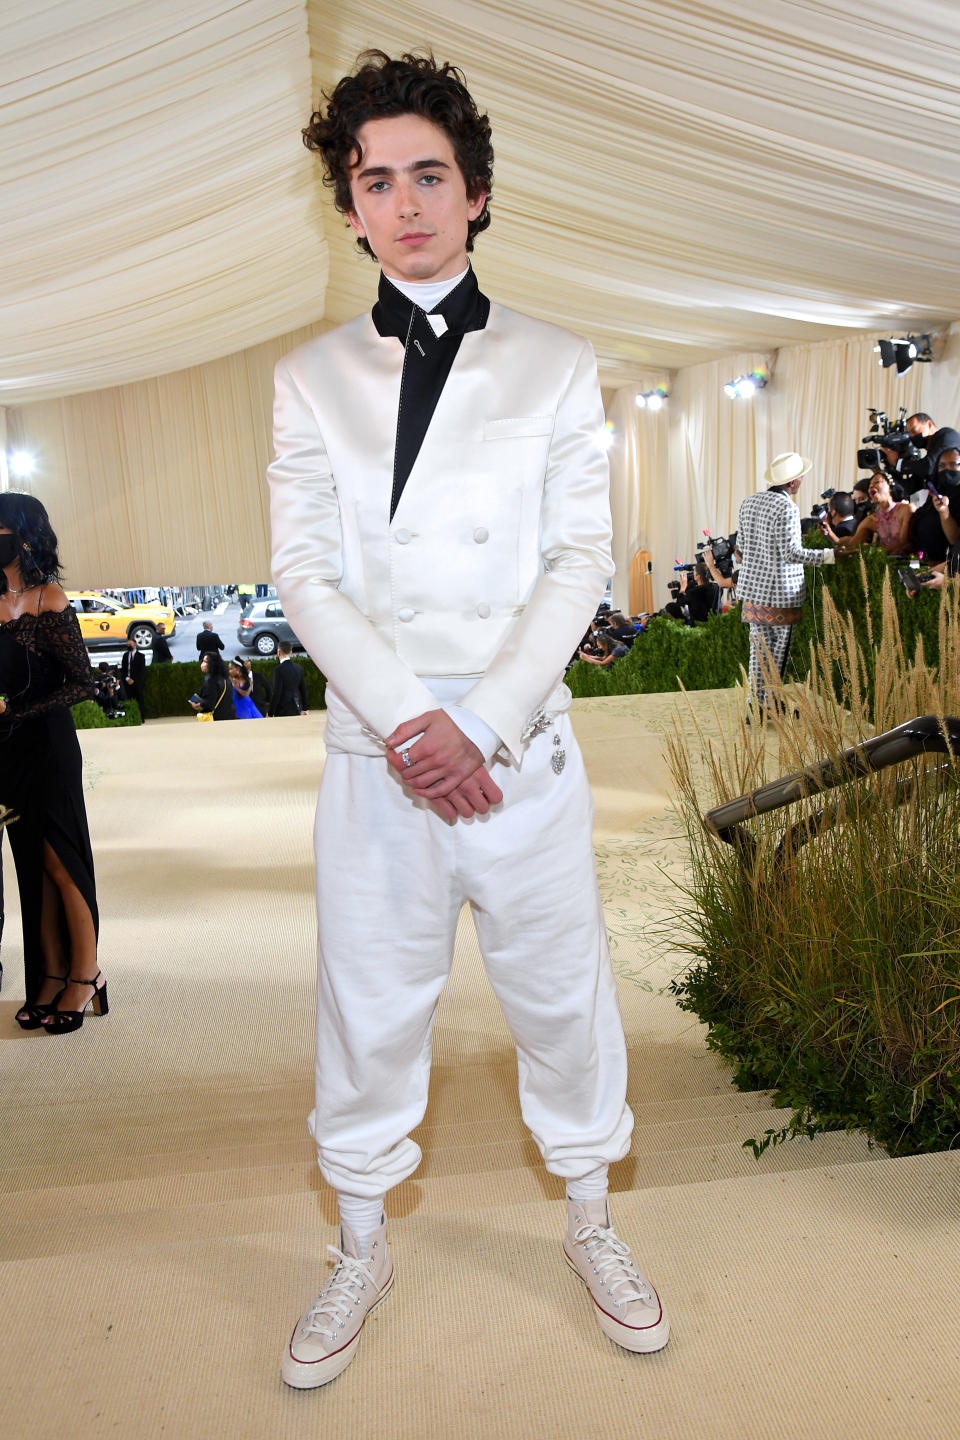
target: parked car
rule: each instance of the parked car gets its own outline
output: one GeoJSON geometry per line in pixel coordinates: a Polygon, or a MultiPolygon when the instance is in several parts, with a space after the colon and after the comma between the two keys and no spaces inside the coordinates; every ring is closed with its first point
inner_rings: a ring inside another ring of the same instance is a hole
{"type": "Polygon", "coordinates": [[[294,649],[304,650],[285,617],[278,599],[255,599],[244,609],[237,633],[237,638],[240,645],[256,651],[259,655],[267,657],[275,655],[280,642],[289,642],[294,649]]]}
{"type": "Polygon", "coordinates": [[[130,606],[96,592],[67,592],[68,599],[77,613],[82,636],[87,645],[109,644],[116,648],[117,643],[133,637],[139,649],[151,649],[158,624],[163,623],[168,638],[174,634],[176,626],[176,613],[171,607],[158,604],[141,604],[130,606]]]}

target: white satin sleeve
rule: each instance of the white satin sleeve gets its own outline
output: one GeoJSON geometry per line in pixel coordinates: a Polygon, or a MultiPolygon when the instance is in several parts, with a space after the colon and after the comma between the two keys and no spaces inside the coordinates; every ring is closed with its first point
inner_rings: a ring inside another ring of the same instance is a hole
{"type": "Polygon", "coordinates": [[[583,343],[559,403],[549,451],[540,511],[541,559],[543,569],[524,610],[484,674],[462,698],[462,704],[484,720],[502,740],[513,761],[519,762],[523,752],[523,732],[560,683],[566,666],[595,613],[613,571],[608,460],[602,441],[604,418],[595,358],[590,344],[583,343]]]}

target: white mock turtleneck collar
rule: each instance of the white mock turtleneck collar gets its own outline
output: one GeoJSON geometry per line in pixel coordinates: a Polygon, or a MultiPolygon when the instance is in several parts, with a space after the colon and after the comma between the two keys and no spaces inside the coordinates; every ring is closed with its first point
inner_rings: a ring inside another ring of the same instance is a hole
{"type": "Polygon", "coordinates": [[[464,279],[469,269],[469,264],[461,273],[454,277],[438,281],[418,282],[410,282],[397,279],[391,276],[386,277],[392,285],[396,288],[409,300],[425,312],[429,312],[438,304],[464,279]]]}

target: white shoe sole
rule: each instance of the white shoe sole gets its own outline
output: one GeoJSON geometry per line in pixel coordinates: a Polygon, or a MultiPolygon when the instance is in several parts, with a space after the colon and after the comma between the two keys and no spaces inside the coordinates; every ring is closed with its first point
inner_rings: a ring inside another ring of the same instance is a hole
{"type": "Polygon", "coordinates": [[[394,1283],[396,1271],[392,1271],[385,1287],[367,1313],[356,1335],[347,1345],[326,1359],[310,1362],[298,1361],[292,1356],[288,1345],[281,1364],[281,1377],[289,1387],[301,1389],[318,1388],[337,1378],[349,1365],[354,1358],[366,1320],[390,1293],[394,1283]]]}
{"type": "Polygon", "coordinates": [[[654,1353],[666,1347],[670,1337],[670,1323],[661,1306],[661,1319],[656,1325],[640,1330],[622,1324],[602,1309],[593,1295],[588,1283],[564,1248],[564,1258],[568,1266],[587,1291],[594,1306],[598,1324],[605,1335],[618,1346],[634,1353],[654,1353]]]}

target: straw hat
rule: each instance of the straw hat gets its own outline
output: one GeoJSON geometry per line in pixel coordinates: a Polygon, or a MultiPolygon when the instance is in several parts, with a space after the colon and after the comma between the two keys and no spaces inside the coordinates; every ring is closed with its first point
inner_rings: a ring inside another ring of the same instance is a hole
{"type": "Polygon", "coordinates": [[[803,476],[813,468],[814,461],[795,452],[784,452],[773,459],[769,464],[764,474],[765,485],[785,485],[803,476]]]}

